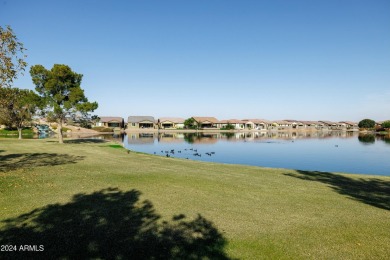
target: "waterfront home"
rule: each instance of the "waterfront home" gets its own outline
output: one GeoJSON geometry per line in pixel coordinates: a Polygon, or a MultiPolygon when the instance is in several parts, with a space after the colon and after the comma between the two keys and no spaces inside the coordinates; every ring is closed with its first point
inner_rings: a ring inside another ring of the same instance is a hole
{"type": "Polygon", "coordinates": [[[299,121],[305,126],[303,127],[307,130],[316,130],[321,129],[321,126],[322,124],[316,121],[299,121]]]}
{"type": "Polygon", "coordinates": [[[246,122],[242,120],[234,119],[230,119],[228,120],[221,120],[219,123],[221,128],[226,127],[228,125],[233,125],[234,127],[234,129],[239,130],[245,129],[245,124],[246,122]]]}
{"type": "Polygon", "coordinates": [[[194,119],[195,123],[196,124],[198,128],[207,129],[213,129],[220,128],[220,124],[219,120],[214,117],[191,117],[194,119]]]}
{"type": "Polygon", "coordinates": [[[264,130],[269,129],[272,124],[272,122],[268,120],[260,119],[245,119],[241,120],[245,123],[245,128],[251,130],[251,129],[256,130],[264,130]]]}
{"type": "Polygon", "coordinates": [[[255,125],[255,129],[260,130],[265,130],[269,129],[272,125],[272,121],[267,120],[263,119],[251,119],[251,120],[254,124],[255,125]]]}
{"type": "Polygon", "coordinates": [[[246,129],[250,130],[255,129],[255,122],[254,124],[253,120],[249,119],[245,119],[241,120],[244,122],[245,129],[246,129]]]}
{"type": "Polygon", "coordinates": [[[305,129],[306,127],[306,125],[301,121],[289,119],[285,119],[287,120],[283,120],[290,123],[291,124],[291,128],[294,129],[305,129]]]}
{"type": "Polygon", "coordinates": [[[339,121],[340,127],[341,125],[342,130],[356,130],[360,129],[358,127],[358,123],[349,121],[341,121],[340,123],[339,121]]]}
{"type": "Polygon", "coordinates": [[[329,121],[319,121],[320,124],[321,122],[322,129],[329,130],[338,130],[338,123],[329,121]]]}
{"type": "Polygon", "coordinates": [[[101,116],[103,117],[100,117],[99,121],[97,121],[93,127],[97,127],[116,128],[124,128],[124,119],[121,117],[101,116]]]}
{"type": "Polygon", "coordinates": [[[288,130],[292,129],[292,124],[290,122],[283,120],[278,120],[276,121],[272,121],[272,129],[281,130],[288,130]]]}
{"type": "Polygon", "coordinates": [[[152,129],[156,127],[156,123],[154,117],[150,116],[130,116],[128,117],[127,128],[130,129],[152,129]]]}
{"type": "Polygon", "coordinates": [[[230,124],[229,121],[230,120],[220,120],[219,123],[219,127],[221,128],[225,128],[226,126],[230,124]]]}
{"type": "Polygon", "coordinates": [[[159,118],[158,123],[158,127],[161,129],[180,129],[184,128],[184,123],[185,119],[183,118],[165,117],[161,118],[159,118]]]}

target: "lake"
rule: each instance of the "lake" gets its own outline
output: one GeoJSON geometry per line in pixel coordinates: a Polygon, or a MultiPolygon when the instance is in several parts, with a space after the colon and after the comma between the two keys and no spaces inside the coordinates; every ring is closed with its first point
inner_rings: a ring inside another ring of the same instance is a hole
{"type": "Polygon", "coordinates": [[[236,133],[173,133],[130,133],[122,137],[117,136],[127,149],[161,156],[213,162],[250,165],[266,167],[285,168],[304,170],[331,172],[341,172],[363,174],[390,175],[390,136],[361,135],[349,132],[315,132],[311,133],[299,132],[258,132],[236,133]]]}
{"type": "MultiPolygon", "coordinates": [[[[123,143],[124,147],[130,150],[152,154],[194,160],[234,164],[252,165],[256,166],[330,172],[339,172],[363,174],[385,175],[390,176],[390,136],[370,135],[360,135],[356,132],[269,132],[223,133],[181,133],[177,132],[161,133],[130,133],[126,135],[113,135],[109,134],[91,137],[115,141],[123,143]]],[[[83,138],[83,136],[72,135],[73,138],[83,138]]]]}

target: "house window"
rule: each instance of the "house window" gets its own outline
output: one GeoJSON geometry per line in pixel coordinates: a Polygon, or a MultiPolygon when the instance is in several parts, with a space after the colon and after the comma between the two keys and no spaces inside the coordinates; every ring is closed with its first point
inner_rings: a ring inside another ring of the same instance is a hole
{"type": "Polygon", "coordinates": [[[136,124],[134,123],[130,124],[134,127],[136,124]]]}

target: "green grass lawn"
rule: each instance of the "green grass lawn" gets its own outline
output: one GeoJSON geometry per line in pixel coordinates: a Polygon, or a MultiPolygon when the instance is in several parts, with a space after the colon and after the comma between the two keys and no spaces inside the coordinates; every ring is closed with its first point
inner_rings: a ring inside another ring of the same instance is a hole
{"type": "MultiPolygon", "coordinates": [[[[12,137],[14,136],[18,136],[18,130],[14,129],[15,130],[4,129],[0,129],[0,138],[3,138],[8,136],[12,137]]],[[[34,135],[34,132],[32,128],[24,128],[22,131],[22,135],[30,135],[30,136],[34,135]]]]}
{"type": "MultiPolygon", "coordinates": [[[[128,152],[112,143],[83,140],[68,140],[63,146],[52,140],[18,140],[0,139],[0,244],[43,244],[46,252],[61,258],[73,258],[78,255],[87,258],[118,258],[131,256],[135,259],[167,258],[175,256],[179,259],[204,256],[214,259],[238,258],[247,259],[388,259],[390,252],[390,177],[338,174],[207,163],[128,152]],[[168,247],[170,254],[166,255],[168,247]]],[[[21,252],[12,256],[0,251],[0,257],[26,257],[21,252]]],[[[39,257],[42,252],[34,252],[31,256],[39,257]]]]}

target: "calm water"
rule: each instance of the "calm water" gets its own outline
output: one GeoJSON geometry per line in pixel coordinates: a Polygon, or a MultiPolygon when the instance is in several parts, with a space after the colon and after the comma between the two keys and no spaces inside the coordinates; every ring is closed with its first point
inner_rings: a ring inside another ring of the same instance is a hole
{"type": "Polygon", "coordinates": [[[293,133],[263,133],[187,134],[182,133],[156,134],[132,133],[122,138],[125,147],[131,150],[164,156],[168,155],[173,157],[204,161],[282,168],[336,172],[358,173],[384,175],[390,175],[390,137],[377,136],[371,135],[361,136],[357,134],[341,132],[323,133],[293,133]]]}
{"type": "MultiPolygon", "coordinates": [[[[138,133],[133,133],[126,135],[102,135],[94,138],[109,139],[123,143],[126,148],[131,150],[153,154],[160,156],[166,156],[196,160],[225,163],[251,165],[269,167],[332,172],[340,172],[385,175],[390,176],[390,136],[359,135],[355,133],[335,132],[325,133],[321,132],[311,133],[245,133],[193,134],[172,132],[168,134],[156,133],[152,134],[138,133]]],[[[79,137],[72,135],[73,139],[79,137]]],[[[86,136],[79,136],[80,139],[86,136]]]]}

